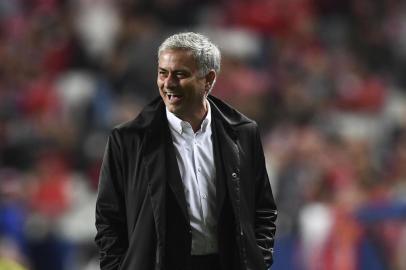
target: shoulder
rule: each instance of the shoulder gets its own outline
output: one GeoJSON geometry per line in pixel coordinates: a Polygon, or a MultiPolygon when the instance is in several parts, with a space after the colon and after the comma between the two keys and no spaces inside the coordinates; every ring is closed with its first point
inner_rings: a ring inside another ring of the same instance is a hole
{"type": "Polygon", "coordinates": [[[219,118],[224,124],[228,125],[234,129],[238,130],[253,129],[257,129],[257,123],[239,111],[235,108],[223,101],[213,96],[209,96],[208,98],[211,105],[214,117],[219,118]]]}

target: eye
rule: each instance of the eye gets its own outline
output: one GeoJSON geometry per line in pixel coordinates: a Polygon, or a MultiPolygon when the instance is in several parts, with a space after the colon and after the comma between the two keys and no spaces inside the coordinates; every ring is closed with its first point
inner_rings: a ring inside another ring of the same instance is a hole
{"type": "Polygon", "coordinates": [[[166,77],[167,76],[167,72],[163,70],[159,70],[158,73],[159,76],[162,77],[166,77]]]}
{"type": "Polygon", "coordinates": [[[181,79],[184,78],[185,78],[189,75],[182,71],[179,72],[175,72],[177,73],[175,74],[177,78],[181,79]]]}

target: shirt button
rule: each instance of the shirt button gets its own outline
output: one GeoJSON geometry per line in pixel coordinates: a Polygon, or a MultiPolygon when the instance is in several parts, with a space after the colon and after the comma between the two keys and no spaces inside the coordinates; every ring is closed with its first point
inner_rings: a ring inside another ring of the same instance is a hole
{"type": "Polygon", "coordinates": [[[201,197],[203,197],[203,199],[207,199],[207,195],[205,194],[201,197]]]}
{"type": "Polygon", "coordinates": [[[237,176],[237,175],[234,171],[232,174],[232,178],[236,178],[237,176]]]}

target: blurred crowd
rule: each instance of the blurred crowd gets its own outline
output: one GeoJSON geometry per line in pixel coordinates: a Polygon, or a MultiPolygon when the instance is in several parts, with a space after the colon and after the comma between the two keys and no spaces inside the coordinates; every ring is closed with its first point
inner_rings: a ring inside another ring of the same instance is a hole
{"type": "Polygon", "coordinates": [[[406,269],[406,102],[406,2],[397,0],[81,0],[0,0],[0,167],[0,270],[53,270],[98,269],[98,257],[94,242],[94,210],[99,170],[107,137],[111,128],[117,124],[135,117],[143,106],[156,95],[156,49],[166,36],[178,31],[196,31],[206,33],[223,50],[222,69],[213,93],[257,121],[261,127],[268,171],[279,211],[273,270],[367,270],[406,269]]]}

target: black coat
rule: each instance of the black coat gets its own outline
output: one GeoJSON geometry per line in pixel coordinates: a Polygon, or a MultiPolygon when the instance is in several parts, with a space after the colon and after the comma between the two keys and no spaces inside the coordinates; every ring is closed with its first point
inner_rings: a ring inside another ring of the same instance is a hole
{"type": "MultiPolygon", "coordinates": [[[[109,137],[101,170],[96,211],[96,220],[97,234],[95,239],[100,251],[101,269],[140,270],[164,269],[169,270],[188,270],[191,241],[191,233],[183,186],[178,167],[165,112],[165,105],[161,99],[157,98],[143,110],[137,118],[114,129],[109,137]]],[[[218,209],[218,233],[219,251],[223,269],[262,270],[272,263],[272,254],[275,230],[276,208],[265,167],[264,155],[256,123],[212,96],[208,96],[212,111],[214,153],[216,170],[216,197],[218,209]]]]}

